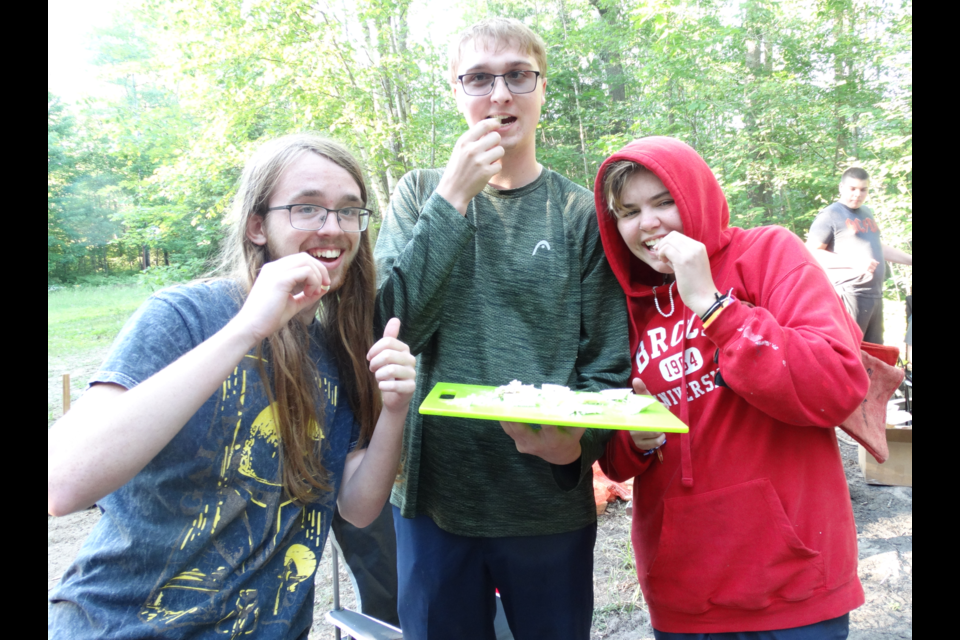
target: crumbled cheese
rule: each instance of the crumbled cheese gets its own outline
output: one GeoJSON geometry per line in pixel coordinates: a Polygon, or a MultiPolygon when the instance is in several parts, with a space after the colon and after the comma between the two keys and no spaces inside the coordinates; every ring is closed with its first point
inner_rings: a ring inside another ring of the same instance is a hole
{"type": "Polygon", "coordinates": [[[565,417],[607,414],[633,415],[639,413],[653,402],[653,397],[634,395],[631,389],[610,389],[595,393],[574,392],[566,386],[544,383],[539,390],[533,385],[526,385],[514,379],[510,384],[501,386],[492,390],[446,401],[455,406],[466,408],[475,407],[501,407],[538,409],[546,416],[565,417]]]}

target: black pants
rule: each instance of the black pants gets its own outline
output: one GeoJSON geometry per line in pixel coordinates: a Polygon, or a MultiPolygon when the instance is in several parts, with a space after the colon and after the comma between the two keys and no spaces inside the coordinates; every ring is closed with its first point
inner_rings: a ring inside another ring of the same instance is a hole
{"type": "Polygon", "coordinates": [[[367,528],[359,529],[342,518],[337,508],[331,526],[337,545],[344,560],[356,594],[360,612],[398,627],[400,623],[397,611],[397,550],[391,503],[387,501],[380,515],[367,528]]]}
{"type": "Polygon", "coordinates": [[[840,291],[840,295],[847,310],[861,329],[864,335],[864,341],[876,344],[883,344],[883,299],[867,297],[843,291],[840,291]]]}

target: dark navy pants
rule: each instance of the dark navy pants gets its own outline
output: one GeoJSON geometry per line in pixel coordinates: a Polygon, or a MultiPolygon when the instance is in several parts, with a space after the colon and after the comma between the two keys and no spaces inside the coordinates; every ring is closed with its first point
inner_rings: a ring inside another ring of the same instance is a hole
{"type": "Polygon", "coordinates": [[[397,543],[400,621],[405,640],[492,640],[497,637],[494,627],[496,608],[495,590],[499,590],[509,626],[516,640],[589,640],[592,619],[593,597],[593,553],[597,530],[596,523],[576,531],[552,535],[491,538],[464,537],[441,530],[430,517],[403,518],[394,506],[397,543]]]}
{"type": "Polygon", "coordinates": [[[754,632],[711,633],[705,634],[670,633],[654,630],[655,640],[847,640],[849,627],[849,613],[839,617],[806,626],[777,630],[754,632]]]}

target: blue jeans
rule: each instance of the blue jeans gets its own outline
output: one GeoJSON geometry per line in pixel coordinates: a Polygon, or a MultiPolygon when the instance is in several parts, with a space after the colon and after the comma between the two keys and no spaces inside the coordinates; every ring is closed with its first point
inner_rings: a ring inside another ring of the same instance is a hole
{"type": "Polygon", "coordinates": [[[849,613],[836,618],[805,626],[785,629],[754,632],[736,632],[699,634],[693,633],[671,633],[654,630],[655,640],[847,640],[849,627],[849,613]]]}
{"type": "Polygon", "coordinates": [[[398,609],[405,640],[492,639],[498,637],[494,628],[496,608],[495,590],[499,590],[506,618],[516,640],[589,640],[593,603],[593,551],[596,538],[596,524],[571,532],[550,535],[482,538],[460,536],[441,530],[430,517],[403,518],[394,506],[394,520],[397,536],[399,596],[398,609]]]}

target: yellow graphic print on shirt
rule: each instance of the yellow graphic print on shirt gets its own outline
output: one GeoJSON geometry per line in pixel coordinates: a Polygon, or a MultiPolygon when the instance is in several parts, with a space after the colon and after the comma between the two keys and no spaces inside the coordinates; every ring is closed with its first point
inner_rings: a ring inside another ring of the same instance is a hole
{"type": "Polygon", "coordinates": [[[281,594],[285,591],[294,592],[299,584],[313,577],[317,562],[316,556],[308,547],[298,544],[292,544],[286,553],[284,563],[284,571],[279,577],[281,581],[276,597],[273,614],[277,615],[281,602],[281,594]]]}
{"type": "MultiPolygon", "coordinates": [[[[202,502],[167,563],[172,567],[186,559],[197,564],[167,580],[156,588],[140,610],[139,619],[161,627],[216,623],[217,633],[232,638],[253,633],[267,619],[284,614],[285,609],[303,599],[294,595],[300,589],[309,589],[319,556],[305,544],[320,548],[332,507],[299,506],[287,497],[282,487],[280,438],[275,419],[275,405],[264,406],[259,376],[242,362],[222,385],[217,423],[229,425],[216,469],[218,491],[202,502]],[[232,603],[218,602],[218,596],[236,574],[257,571],[256,587],[237,591],[232,603]],[[286,540],[287,544],[281,569],[278,556],[286,540]],[[247,407],[251,392],[261,400],[247,407]],[[298,510],[300,517],[291,520],[287,510],[298,510]],[[249,380],[255,380],[256,390],[248,389],[249,380]],[[252,408],[262,407],[251,421],[252,408]],[[301,542],[289,544],[293,537],[301,542]],[[270,571],[266,565],[279,567],[270,571]]],[[[317,384],[334,408],[338,399],[337,382],[323,377],[317,384]]],[[[315,442],[326,438],[318,423],[312,420],[308,430],[315,442]]]]}

